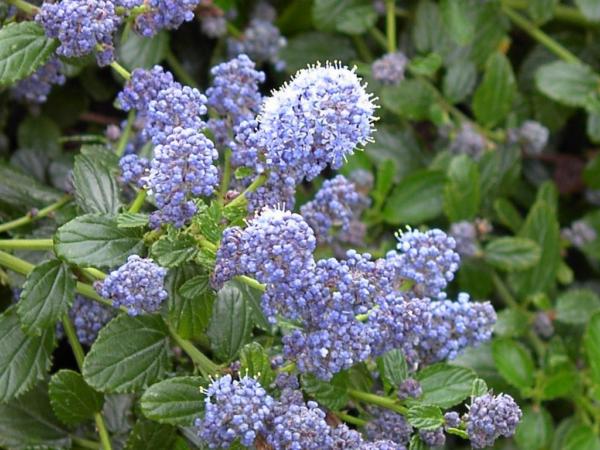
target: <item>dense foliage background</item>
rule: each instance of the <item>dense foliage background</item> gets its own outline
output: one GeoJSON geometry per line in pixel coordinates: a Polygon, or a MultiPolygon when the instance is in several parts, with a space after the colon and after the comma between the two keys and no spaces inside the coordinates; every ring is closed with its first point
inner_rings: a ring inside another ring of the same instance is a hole
{"type": "MultiPolygon", "coordinates": [[[[337,61],[355,67],[380,105],[373,141],[349,158],[340,172],[348,176],[362,168],[374,174],[370,205],[361,217],[367,228],[361,248],[379,258],[395,246],[394,232],[408,225],[422,229],[437,228],[451,232],[458,240],[463,263],[448,293],[452,297],[462,290],[477,299],[490,299],[499,315],[492,340],[459,356],[451,364],[475,371],[453,372],[447,366],[420,376],[431,402],[445,409],[484,389],[512,394],[524,413],[514,438],[497,441],[496,448],[600,450],[600,175],[600,3],[595,0],[463,0],[374,2],[367,0],[292,0],[271,2],[278,12],[272,22],[287,40],[266,41],[272,51],[258,66],[268,74],[262,92],[281,86],[295,71],[320,61],[337,61]],[[404,78],[388,85],[374,78],[372,63],[382,55],[400,50],[407,57],[404,78]],[[529,134],[523,123],[539,122],[529,134]]],[[[118,213],[137,196],[133,188],[120,186],[116,153],[122,152],[136,123],[113,103],[124,82],[117,69],[98,68],[94,56],[60,59],[67,81],[53,87],[45,102],[30,102],[13,87],[45,62],[58,45],[30,20],[32,12],[17,1],[0,5],[0,87],[0,238],[0,296],[5,313],[0,321],[0,444],[10,448],[97,448],[93,422],[101,408],[115,448],[143,449],[190,448],[199,444],[191,424],[202,404],[194,363],[202,365],[191,341],[222,365],[242,358],[242,368],[267,380],[272,376],[268,361],[277,347],[272,328],[259,310],[259,293],[241,284],[217,297],[197,270],[206,256],[174,231],[160,238],[144,231],[147,218],[140,213],[68,223],[83,213],[118,213]],[[89,285],[98,275],[94,270],[112,268],[124,262],[123,255],[140,252],[148,246],[152,257],[169,270],[167,289],[171,297],[163,315],[136,319],[123,316],[110,323],[114,329],[85,356],[104,368],[79,375],[67,339],[56,340],[53,328],[61,313],[60,300],[42,309],[44,299],[63,296],[76,282],[64,260],[76,273],[79,294],[98,297],[89,285]],[[16,319],[13,296],[35,264],[42,279],[30,281],[26,305],[16,319]],[[171,346],[167,326],[180,337],[171,346]],[[50,383],[50,408],[46,373],[55,374],[50,383]],[[179,382],[160,381],[181,374],[179,382]],[[127,348],[145,350],[127,356],[127,348]]],[[[217,0],[200,4],[193,20],[174,30],[143,38],[124,25],[115,39],[116,60],[128,71],[163,63],[181,83],[205,89],[210,83],[210,67],[228,58],[228,39],[239,39],[253,16],[254,1],[217,0]],[[219,37],[206,35],[215,17],[228,20],[219,37]]],[[[304,380],[304,392],[334,412],[349,402],[349,390],[372,390],[370,371],[361,366],[327,382],[304,380]]],[[[335,175],[331,170],[297,188],[296,209],[313,197],[323,180],[335,175]]],[[[212,206],[203,211],[201,224],[218,236],[224,212],[212,206]]],[[[425,411],[420,418],[438,426],[436,411],[425,411]]],[[[466,441],[450,436],[446,448],[462,448],[466,441]]],[[[333,256],[335,248],[320,246],[319,257],[333,256]]],[[[367,418],[365,411],[350,408],[347,413],[367,418]]],[[[423,445],[414,438],[410,448],[423,445]]]]}

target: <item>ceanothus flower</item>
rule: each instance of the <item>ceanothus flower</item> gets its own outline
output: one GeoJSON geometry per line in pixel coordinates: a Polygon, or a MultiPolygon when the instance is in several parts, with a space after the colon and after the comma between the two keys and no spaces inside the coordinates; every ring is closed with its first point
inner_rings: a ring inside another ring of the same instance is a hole
{"type": "Polygon", "coordinates": [[[150,161],[135,154],[130,154],[120,158],[119,165],[122,181],[125,183],[131,183],[139,187],[143,187],[144,183],[143,179],[148,175],[150,166],[150,161]]]}
{"type": "Polygon", "coordinates": [[[212,448],[227,448],[237,439],[246,447],[253,445],[258,434],[265,434],[267,423],[275,406],[275,401],[255,379],[246,376],[238,380],[233,380],[231,375],[226,375],[213,381],[205,391],[205,406],[204,417],[195,421],[199,436],[212,448]]]}
{"type": "Polygon", "coordinates": [[[105,298],[112,300],[114,306],[127,308],[130,315],[134,316],[144,313],[152,313],[157,311],[168,295],[164,287],[164,282],[167,270],[157,265],[151,258],[142,258],[137,255],[130,255],[126,263],[110,273],[102,282],[97,282],[95,286],[98,293],[105,298]]]}
{"type": "Polygon", "coordinates": [[[404,75],[408,60],[404,53],[398,51],[393,53],[387,53],[380,58],[373,62],[371,70],[374,79],[386,84],[398,84],[404,79],[404,75]]]}
{"type": "Polygon", "coordinates": [[[459,413],[458,413],[454,411],[449,411],[444,414],[444,418],[445,426],[449,428],[458,428],[460,425],[461,421],[459,413]]]}
{"type": "Polygon", "coordinates": [[[292,81],[265,99],[259,120],[260,130],[265,136],[265,166],[270,169],[294,176],[299,181],[305,178],[309,180],[314,179],[328,164],[334,169],[338,169],[358,145],[363,145],[370,141],[375,107],[370,96],[353,70],[338,65],[314,66],[300,71],[292,81]]]}
{"type": "Polygon", "coordinates": [[[487,145],[485,138],[475,130],[475,128],[469,123],[465,122],[461,126],[450,146],[450,152],[457,154],[465,154],[476,160],[480,158],[487,145]]]}
{"type": "Polygon", "coordinates": [[[149,174],[143,180],[149,191],[154,196],[158,209],[150,216],[150,224],[154,229],[162,224],[169,223],[179,228],[192,218],[197,208],[192,198],[211,195],[218,182],[218,168],[212,163],[218,158],[218,154],[212,142],[203,134],[194,129],[175,127],[165,138],[164,143],[156,146],[154,150],[154,157],[151,162],[149,174]]]}
{"type": "Polygon", "coordinates": [[[422,394],[422,388],[420,383],[416,379],[412,378],[407,378],[397,387],[397,397],[401,400],[405,400],[409,398],[419,398],[422,394]]]}
{"type": "Polygon", "coordinates": [[[457,253],[462,256],[468,257],[476,255],[478,250],[477,241],[477,229],[474,223],[467,221],[461,221],[452,224],[449,231],[449,235],[455,240],[456,246],[455,248],[457,253]]]}
{"type": "Polygon", "coordinates": [[[427,446],[432,447],[437,447],[442,446],[446,443],[446,438],[443,427],[439,427],[433,430],[419,430],[419,435],[421,439],[427,446]]]}
{"type": "Polygon", "coordinates": [[[512,397],[506,394],[501,394],[497,396],[486,394],[482,396],[474,398],[470,406],[467,421],[467,431],[471,444],[475,448],[482,448],[493,446],[495,440],[501,436],[508,437],[513,435],[522,416],[522,412],[512,397]]]}
{"type": "Polygon", "coordinates": [[[372,408],[368,410],[374,417],[364,426],[364,432],[368,439],[375,440],[389,440],[402,445],[408,445],[413,428],[402,415],[383,408],[372,408]]]}
{"type": "Polygon", "coordinates": [[[152,36],[163,29],[175,29],[181,26],[185,22],[193,21],[194,15],[194,10],[200,2],[200,0],[147,0],[144,2],[149,7],[149,11],[138,15],[135,20],[134,29],[143,36],[148,37],[152,36]]]}
{"type": "Polygon", "coordinates": [[[35,20],[44,27],[47,37],[59,39],[60,44],[56,51],[57,54],[68,58],[84,56],[94,51],[98,45],[102,48],[96,55],[99,66],[109,65],[114,59],[113,36],[121,21],[115,10],[115,2],[108,0],[63,0],[58,3],[44,2],[35,20]]]}
{"type": "Polygon", "coordinates": [[[572,223],[570,227],[565,228],[561,230],[561,236],[574,246],[578,248],[582,248],[597,238],[597,234],[594,228],[592,228],[585,220],[577,220],[572,223]]]}
{"type": "Polygon", "coordinates": [[[367,442],[363,442],[359,448],[358,446],[358,450],[405,450],[408,448],[404,445],[388,440],[376,440],[378,441],[367,442]]]}
{"type": "Polygon", "coordinates": [[[282,70],[286,64],[279,58],[279,53],[286,44],[286,40],[275,25],[269,21],[257,18],[251,20],[240,38],[232,38],[227,40],[228,54],[232,57],[241,54],[247,54],[253,61],[260,62],[272,62],[277,70],[282,70]]]}
{"type": "Polygon", "coordinates": [[[56,58],[51,58],[48,62],[39,68],[31,75],[15,84],[11,91],[12,97],[18,100],[35,104],[40,104],[46,101],[53,85],[63,85],[66,81],[65,77],[61,72],[61,66],[60,61],[56,58]]]}
{"type": "Polygon", "coordinates": [[[117,100],[123,110],[128,111],[135,108],[141,115],[146,115],[150,101],[157,98],[159,91],[172,86],[175,82],[172,74],[159,65],[155,65],[151,70],[139,68],[133,70],[130,80],[128,80],[123,89],[118,95],[117,100]]]}
{"type": "Polygon", "coordinates": [[[115,317],[115,313],[113,309],[102,305],[96,302],[77,295],[71,308],[69,314],[75,328],[78,339],[82,344],[91,346],[96,339],[99,332],[111,319],[115,317]]]}
{"type": "Polygon", "coordinates": [[[527,155],[539,155],[544,149],[548,141],[550,132],[547,128],[538,122],[531,120],[527,120],[518,128],[508,130],[508,142],[519,144],[527,155]]]}

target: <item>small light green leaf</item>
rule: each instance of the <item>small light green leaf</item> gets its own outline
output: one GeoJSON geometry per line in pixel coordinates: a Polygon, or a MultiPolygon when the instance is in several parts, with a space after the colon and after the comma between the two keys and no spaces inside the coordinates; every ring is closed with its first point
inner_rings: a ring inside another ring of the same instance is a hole
{"type": "Polygon", "coordinates": [[[588,66],[575,63],[569,63],[562,61],[556,61],[542,66],[536,71],[535,78],[537,88],[548,97],[560,103],[571,106],[585,106],[598,88],[600,77],[588,66]]]}
{"type": "Polygon", "coordinates": [[[523,450],[536,450],[548,448],[553,436],[553,423],[552,418],[548,412],[542,406],[535,409],[529,407],[524,410],[522,419],[517,427],[515,435],[515,440],[519,448],[523,450]]]}
{"type": "Polygon", "coordinates": [[[468,155],[460,155],[453,158],[448,169],[447,176],[447,182],[444,188],[444,209],[446,214],[451,222],[458,222],[464,220],[470,220],[474,219],[479,209],[480,201],[480,191],[479,170],[477,165],[468,155]]]}
{"type": "Polygon", "coordinates": [[[473,92],[477,79],[477,71],[475,65],[469,61],[459,61],[449,66],[443,80],[443,91],[446,98],[452,103],[458,103],[463,101],[473,92]]]}
{"type": "Polygon", "coordinates": [[[269,386],[275,377],[275,374],[272,369],[269,356],[261,345],[256,342],[251,342],[242,348],[240,355],[240,362],[241,364],[240,373],[250,376],[259,380],[262,386],[269,386]]]}
{"type": "Polygon", "coordinates": [[[514,205],[508,200],[504,198],[498,198],[494,203],[494,210],[498,218],[501,223],[512,231],[516,233],[520,230],[523,224],[523,219],[521,215],[514,205]]]}
{"type": "Polygon", "coordinates": [[[10,24],[0,29],[0,86],[4,86],[9,85],[30,75],[48,60],[51,55],[58,46],[58,40],[47,38],[43,29],[40,25],[33,21],[24,21],[10,24]]]}
{"type": "Polygon", "coordinates": [[[587,19],[591,21],[600,21],[600,3],[596,0],[575,0],[575,3],[587,19]]]}
{"type": "Polygon", "coordinates": [[[413,427],[424,430],[432,430],[444,425],[444,420],[441,409],[437,406],[424,404],[418,404],[410,407],[406,416],[407,420],[413,427]]]}
{"type": "Polygon", "coordinates": [[[236,285],[241,292],[252,311],[252,317],[256,325],[263,330],[272,333],[272,326],[266,317],[262,308],[262,292],[242,282],[236,280],[231,283],[236,285]]]}
{"type": "Polygon", "coordinates": [[[143,231],[135,228],[119,228],[114,217],[95,214],[87,214],[76,218],[59,228],[54,238],[55,248],[57,256],[72,264],[86,267],[109,268],[121,265],[125,262],[128,256],[134,254],[139,254],[143,251],[144,245],[142,238],[143,231]]]}
{"type": "Polygon", "coordinates": [[[28,276],[21,293],[20,300],[17,305],[17,312],[23,329],[27,334],[40,336],[46,329],[54,326],[68,310],[74,301],[76,281],[67,265],[58,260],[51,260],[36,266],[28,276]]]}
{"type": "Polygon", "coordinates": [[[534,364],[531,356],[529,352],[523,345],[516,341],[509,339],[500,339],[492,342],[492,355],[498,371],[507,382],[518,388],[528,388],[532,386],[534,382],[534,364]]]}
{"type": "Polygon", "coordinates": [[[488,388],[487,384],[484,379],[479,378],[475,378],[477,379],[473,380],[471,391],[471,396],[474,397],[479,397],[484,395],[488,392],[488,388]]]}
{"type": "Polygon", "coordinates": [[[387,382],[392,387],[397,388],[408,376],[408,367],[402,352],[398,348],[387,352],[381,356],[378,360],[379,373],[383,380],[387,382]]]}
{"type": "Polygon", "coordinates": [[[471,15],[472,5],[468,0],[442,0],[440,3],[440,10],[443,21],[450,34],[457,43],[464,45],[470,42],[474,38],[476,24],[471,15]]]}
{"type": "Polygon", "coordinates": [[[127,33],[127,38],[119,47],[119,60],[127,69],[132,70],[138,68],[143,68],[148,69],[159,63],[165,58],[169,48],[169,33],[162,31],[150,38],[131,32],[127,33]]]}
{"type": "Polygon", "coordinates": [[[205,380],[200,377],[184,376],[186,377],[177,377],[164,380],[149,387],[142,396],[140,401],[143,414],[149,419],[153,420],[160,423],[185,426],[189,426],[193,425],[194,419],[199,417],[204,409],[204,398],[200,388],[206,384],[205,380]]]}
{"type": "Polygon", "coordinates": [[[427,55],[420,57],[416,57],[411,60],[408,66],[409,71],[413,74],[418,75],[430,77],[434,75],[442,65],[443,62],[441,56],[436,53],[431,53],[427,55]]]}
{"type": "Polygon", "coordinates": [[[475,92],[472,105],[475,116],[480,123],[487,127],[491,127],[500,123],[506,116],[510,110],[515,92],[515,80],[510,61],[503,53],[496,52],[489,59],[486,65],[483,80],[475,92]]]}
{"type": "Polygon", "coordinates": [[[554,16],[556,6],[559,2],[559,0],[529,0],[527,9],[529,14],[534,21],[538,23],[543,23],[550,19],[554,16]]]}
{"type": "Polygon", "coordinates": [[[394,86],[386,86],[382,89],[381,100],[384,107],[393,112],[405,118],[412,120],[423,120],[428,118],[432,104],[436,103],[436,93],[434,88],[426,82],[420,79],[408,79],[394,86]]]}
{"type": "Polygon", "coordinates": [[[94,414],[101,411],[104,401],[103,395],[95,391],[88,385],[80,374],[74,371],[63,369],[52,376],[49,386],[50,403],[55,414],[62,422],[68,425],[74,425],[89,419],[93,419],[94,414]]]}
{"type": "Polygon", "coordinates": [[[421,385],[423,393],[418,401],[428,404],[438,406],[442,408],[448,408],[459,403],[471,394],[472,384],[476,377],[475,373],[471,370],[463,367],[453,366],[443,363],[439,363],[426,368],[417,373],[417,379],[421,385]]]}
{"type": "Polygon", "coordinates": [[[526,238],[506,237],[501,237],[489,241],[485,248],[484,253],[485,260],[491,265],[499,269],[507,271],[520,271],[528,269],[534,266],[540,261],[541,251],[539,246],[535,241],[526,238]]]}
{"type": "Polygon", "coordinates": [[[116,220],[118,228],[130,228],[145,227],[148,223],[149,217],[147,214],[139,213],[132,213],[126,212],[117,215],[116,220]]]}
{"type": "Polygon", "coordinates": [[[573,324],[585,324],[596,311],[600,310],[600,297],[593,291],[586,289],[573,289],[563,293],[558,297],[556,305],[556,320],[566,323],[573,324]]]}
{"type": "Polygon", "coordinates": [[[75,158],[73,173],[73,182],[75,189],[75,197],[78,204],[83,211],[87,213],[95,213],[116,214],[121,206],[119,198],[119,190],[116,179],[107,167],[103,165],[100,159],[78,154],[75,158]]]}
{"type": "Polygon", "coordinates": [[[193,259],[198,251],[197,243],[193,237],[187,234],[180,234],[170,233],[163,236],[152,245],[150,252],[151,257],[156,260],[158,264],[164,267],[175,267],[193,259]]]}
{"type": "Polygon", "coordinates": [[[193,299],[199,296],[204,294],[206,290],[210,289],[209,279],[209,275],[205,273],[197,275],[187,280],[179,287],[178,291],[180,295],[188,299],[193,299]]]}
{"type": "Polygon", "coordinates": [[[85,358],[82,370],[83,376],[89,385],[101,392],[112,393],[134,392],[152,383],[161,377],[168,369],[170,365],[168,354],[168,329],[159,315],[146,315],[134,317],[122,313],[103,328],[85,358]]]}
{"type": "Polygon", "coordinates": [[[309,374],[302,376],[302,384],[303,390],[308,395],[324,406],[333,410],[338,410],[344,407],[347,403],[349,399],[348,397],[347,388],[343,374],[338,374],[329,382],[322,381],[312,375],[309,374]]]}

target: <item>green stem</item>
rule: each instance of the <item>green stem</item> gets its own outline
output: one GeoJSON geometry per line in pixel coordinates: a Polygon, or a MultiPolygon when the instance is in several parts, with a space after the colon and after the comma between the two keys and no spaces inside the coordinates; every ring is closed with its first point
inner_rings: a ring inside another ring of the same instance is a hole
{"type": "Polygon", "coordinates": [[[220,191],[220,195],[222,199],[224,199],[228,190],[231,176],[231,148],[226,148],[224,155],[224,164],[223,175],[221,180],[220,191]]]}
{"type": "Polygon", "coordinates": [[[460,437],[466,439],[470,438],[469,437],[467,432],[463,430],[458,428],[454,428],[450,427],[451,428],[447,428],[446,431],[448,434],[452,434],[460,437]]]}
{"type": "Polygon", "coordinates": [[[373,27],[368,30],[369,31],[371,35],[378,43],[383,49],[387,50],[387,39],[385,35],[377,28],[373,27]]]}
{"type": "Polygon", "coordinates": [[[74,135],[72,136],[64,136],[59,138],[58,141],[61,144],[73,142],[76,143],[96,143],[105,144],[108,142],[104,136],[96,135],[74,135]]]}
{"type": "Polygon", "coordinates": [[[116,61],[113,61],[110,65],[119,75],[127,81],[130,80],[131,76],[130,72],[128,71],[116,61]]]}
{"type": "Polygon", "coordinates": [[[97,450],[100,448],[101,444],[98,442],[85,439],[75,436],[71,436],[71,438],[72,442],[78,446],[83,448],[97,450]]]}
{"type": "Polygon", "coordinates": [[[24,250],[52,250],[54,245],[52,239],[14,239],[10,240],[0,240],[0,249],[7,250],[17,250],[15,249],[24,250]]]}
{"type": "Polygon", "coordinates": [[[89,267],[91,268],[87,268],[81,269],[95,279],[104,280],[107,276],[107,274],[97,269],[93,268],[89,267]]]}
{"type": "Polygon", "coordinates": [[[520,305],[510,291],[504,282],[498,274],[494,272],[492,276],[493,282],[500,297],[504,302],[504,303],[513,308],[520,310],[522,309],[520,305]]]}
{"type": "Polygon", "coordinates": [[[400,414],[405,415],[408,413],[408,409],[405,407],[396,403],[396,401],[392,399],[374,394],[356,390],[352,389],[348,390],[349,395],[357,400],[367,403],[374,404],[399,413],[400,414]]]}
{"type": "Polygon", "coordinates": [[[115,150],[116,155],[119,157],[123,156],[131,134],[131,131],[133,127],[133,123],[135,119],[135,111],[131,110],[128,114],[126,125],[119,139],[117,146],[115,150]]]}
{"type": "Polygon", "coordinates": [[[254,192],[257,188],[261,186],[266,182],[267,178],[267,174],[261,174],[247,187],[245,191],[240,194],[229,203],[225,207],[225,209],[229,209],[240,206],[245,202],[248,194],[254,192]]]}
{"type": "Polygon", "coordinates": [[[51,213],[59,209],[71,200],[71,195],[65,195],[58,200],[54,203],[40,210],[34,215],[29,213],[23,217],[10,221],[0,225],[0,232],[4,232],[33,222],[47,216],[51,213]]]}
{"type": "MultiPolygon", "coordinates": [[[[554,10],[553,19],[574,25],[593,28],[597,28],[599,24],[597,22],[593,22],[589,20],[576,8],[564,5],[555,5],[554,10]]],[[[516,9],[527,10],[528,6],[529,0],[503,0],[503,5],[516,9]]]]}
{"type": "Polygon", "coordinates": [[[361,427],[367,424],[367,421],[343,412],[335,412],[335,415],[345,422],[361,427]]]}
{"type": "Polygon", "coordinates": [[[179,61],[173,52],[169,49],[166,54],[166,60],[170,67],[180,80],[186,84],[195,88],[199,88],[197,82],[192,78],[179,61]]]}
{"type": "Polygon", "coordinates": [[[235,38],[238,38],[242,37],[243,34],[239,29],[229,22],[227,22],[227,30],[229,34],[235,38]]]}
{"type": "Polygon", "coordinates": [[[13,5],[20,9],[28,14],[33,15],[37,14],[39,10],[39,8],[34,5],[31,4],[24,0],[8,0],[8,3],[13,5]]]}
{"type": "Polygon", "coordinates": [[[503,8],[504,13],[519,27],[534,39],[560,58],[569,63],[583,64],[581,60],[576,56],[548,35],[535,26],[536,25],[523,17],[511,8],[505,4],[503,8]]]}
{"type": "Polygon", "coordinates": [[[388,53],[394,53],[396,50],[396,27],[395,4],[395,0],[386,0],[386,25],[387,45],[387,49],[388,53]]]}
{"type": "Polygon", "coordinates": [[[370,50],[366,44],[362,36],[356,35],[352,35],[352,39],[358,53],[361,59],[366,62],[370,62],[373,60],[373,56],[370,50]]]}
{"type": "MultiPolygon", "coordinates": [[[[77,337],[75,329],[67,313],[62,320],[64,330],[76,360],[79,369],[81,370],[84,362],[85,354],[81,345],[77,337]]],[[[101,413],[95,413],[94,416],[97,429],[103,449],[106,450],[112,450],[110,438],[103,419],[101,413]]]]}
{"type": "Polygon", "coordinates": [[[132,213],[136,213],[139,212],[143,205],[146,199],[147,195],[147,191],[144,189],[140,189],[137,194],[134,200],[131,204],[128,210],[128,212],[132,213]]]}
{"type": "Polygon", "coordinates": [[[265,292],[267,286],[254,279],[250,277],[243,275],[239,276],[235,278],[249,286],[262,292],[265,292]]]}
{"type": "Polygon", "coordinates": [[[193,343],[179,336],[169,323],[169,330],[172,337],[175,341],[193,361],[203,375],[206,377],[217,374],[219,366],[212,361],[193,345],[193,343]]]}

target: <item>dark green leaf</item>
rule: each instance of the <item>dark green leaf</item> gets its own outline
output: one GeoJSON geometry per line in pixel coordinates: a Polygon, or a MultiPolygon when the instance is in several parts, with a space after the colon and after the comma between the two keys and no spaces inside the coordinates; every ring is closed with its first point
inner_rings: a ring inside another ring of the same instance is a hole
{"type": "Polygon", "coordinates": [[[23,333],[17,316],[13,308],[0,315],[0,402],[6,402],[25,393],[35,384],[44,378],[51,365],[51,355],[54,348],[54,329],[50,328],[38,337],[29,336],[23,333]]]}
{"type": "Polygon", "coordinates": [[[301,69],[306,68],[307,64],[315,63],[319,61],[334,61],[349,62],[355,58],[356,54],[349,38],[331,33],[319,32],[307,32],[291,37],[288,41],[287,45],[280,51],[280,56],[286,63],[286,69],[290,72],[294,72],[301,69]]]}
{"type": "Polygon", "coordinates": [[[472,93],[476,83],[477,77],[477,73],[475,65],[469,61],[459,61],[448,68],[443,80],[443,91],[446,98],[453,103],[458,103],[463,101],[472,93]]]}
{"type": "Polygon", "coordinates": [[[542,395],[544,400],[549,400],[561,397],[570,398],[579,381],[577,370],[571,363],[566,362],[555,366],[546,368],[544,372],[544,377],[542,380],[542,395]]]}
{"type": "Polygon", "coordinates": [[[523,219],[520,213],[510,201],[504,198],[498,198],[494,203],[494,210],[497,216],[499,221],[505,226],[515,233],[521,229],[523,223],[523,219]]]}
{"type": "Polygon", "coordinates": [[[507,271],[520,271],[528,269],[536,265],[540,260],[541,251],[539,245],[534,241],[528,238],[506,237],[500,237],[492,240],[486,245],[484,253],[485,260],[491,265],[499,269],[507,271]]]}
{"type": "Polygon", "coordinates": [[[262,292],[242,282],[236,280],[232,282],[234,283],[242,293],[252,312],[252,317],[257,326],[267,332],[271,332],[272,326],[265,316],[262,306],[262,292]]]}
{"type": "Polygon", "coordinates": [[[37,69],[47,61],[58,45],[57,40],[47,38],[43,29],[40,25],[33,21],[24,21],[10,24],[0,29],[0,86],[4,86],[9,85],[30,75],[37,69]]]}
{"type": "Polygon", "coordinates": [[[434,75],[438,70],[441,66],[443,62],[441,56],[436,53],[431,53],[427,55],[422,57],[416,57],[411,60],[408,66],[409,71],[413,74],[425,76],[430,77],[434,75]]]}
{"type": "Polygon", "coordinates": [[[54,412],[61,421],[69,425],[73,425],[89,419],[93,419],[94,414],[101,411],[104,401],[103,395],[95,391],[88,385],[80,374],[71,370],[62,369],[51,377],[49,388],[49,392],[51,405],[54,412]]]}
{"type": "Polygon", "coordinates": [[[132,32],[127,33],[127,40],[121,42],[119,49],[119,60],[127,69],[132,70],[138,68],[144,68],[149,69],[163,60],[169,50],[169,33],[162,31],[150,38],[141,36],[139,34],[132,32]]]}
{"type": "Polygon", "coordinates": [[[76,218],[59,228],[54,238],[56,255],[72,264],[86,267],[107,268],[122,265],[129,255],[142,253],[144,247],[142,236],[142,231],[134,228],[119,228],[114,217],[92,214],[88,214],[76,218]]]}
{"type": "Polygon", "coordinates": [[[444,209],[446,214],[451,222],[458,222],[464,220],[473,220],[479,210],[480,198],[480,192],[479,171],[476,163],[468,155],[460,155],[453,158],[448,169],[448,180],[444,188],[444,209]]]}
{"type": "Polygon", "coordinates": [[[241,364],[240,373],[250,376],[258,380],[262,386],[269,386],[275,377],[275,374],[271,367],[270,359],[264,348],[258,342],[251,342],[242,348],[240,355],[240,362],[241,364]]]}
{"type": "Polygon", "coordinates": [[[168,314],[169,322],[180,336],[186,339],[196,338],[202,335],[209,323],[215,299],[215,293],[208,285],[208,274],[204,273],[196,265],[188,264],[169,271],[166,279],[165,286],[169,294],[168,301],[168,314]],[[204,289],[197,282],[204,280],[204,289]]]}
{"type": "Polygon", "coordinates": [[[20,300],[17,305],[17,311],[23,329],[27,334],[40,336],[46,329],[54,326],[68,310],[74,301],[76,282],[67,265],[58,260],[51,260],[36,266],[28,276],[21,293],[20,300]]]}
{"type": "Polygon", "coordinates": [[[595,93],[600,79],[589,66],[561,61],[556,61],[551,63],[541,66],[536,73],[535,78],[537,88],[544,94],[553,100],[566,105],[573,106],[585,106],[590,99],[595,93]]]}
{"type": "Polygon", "coordinates": [[[60,134],[60,129],[54,121],[45,116],[39,116],[37,117],[28,117],[20,123],[18,130],[18,142],[19,148],[35,150],[54,157],[59,155],[61,150],[59,142],[60,134]]]}
{"type": "Polygon", "coordinates": [[[17,209],[21,211],[25,211],[33,207],[41,208],[56,201],[60,198],[61,194],[58,190],[45,186],[33,178],[22,173],[14,167],[0,163],[0,205],[6,205],[17,209]]]}
{"type": "Polygon", "coordinates": [[[590,320],[587,327],[584,337],[584,348],[586,353],[592,376],[596,383],[600,384],[600,313],[595,313],[590,320]]]}
{"type": "Polygon", "coordinates": [[[142,411],[147,418],[160,423],[185,426],[189,426],[193,425],[194,419],[199,417],[204,408],[204,397],[201,392],[201,388],[206,382],[200,377],[189,377],[177,377],[165,380],[151,386],[145,391],[140,400],[142,411]]]}
{"type": "Polygon", "coordinates": [[[562,450],[600,450],[600,439],[594,431],[588,425],[577,425],[570,429],[565,435],[562,450]]]}
{"type": "Polygon", "coordinates": [[[521,344],[510,339],[500,339],[492,342],[492,355],[498,371],[507,382],[518,388],[527,388],[532,386],[534,382],[534,364],[531,356],[528,350],[521,344]]]}
{"type": "Polygon", "coordinates": [[[306,375],[302,376],[302,386],[305,393],[324,406],[333,410],[338,410],[344,407],[349,400],[346,385],[342,382],[336,382],[336,378],[342,380],[341,374],[337,374],[331,382],[324,382],[312,375],[306,375]]]}
{"type": "Polygon", "coordinates": [[[118,228],[130,228],[145,227],[148,223],[149,218],[147,214],[139,213],[132,213],[126,212],[117,215],[116,220],[118,228]]]}
{"type": "Polygon", "coordinates": [[[85,213],[93,213],[116,214],[121,206],[119,198],[119,190],[116,179],[107,167],[103,165],[100,159],[82,155],[76,155],[73,173],[73,182],[75,189],[75,197],[78,204],[85,213]]]}
{"type": "Polygon", "coordinates": [[[227,283],[218,293],[210,323],[207,333],[211,341],[211,346],[218,358],[224,361],[230,361],[234,359],[243,345],[248,341],[252,330],[253,323],[251,310],[240,289],[231,283],[227,283]]]}
{"type": "Polygon", "coordinates": [[[559,0],[529,0],[528,5],[528,12],[529,14],[535,22],[542,23],[550,19],[554,16],[556,6],[559,2],[559,0]]]}
{"type": "Polygon", "coordinates": [[[414,172],[405,178],[394,188],[385,205],[383,211],[383,216],[386,222],[396,225],[405,223],[408,224],[417,224],[435,218],[441,214],[443,203],[443,191],[446,178],[442,172],[431,170],[420,170],[414,172]]]}
{"type": "Polygon", "coordinates": [[[443,425],[444,421],[441,409],[437,406],[424,404],[418,404],[410,407],[406,418],[411,425],[416,428],[426,430],[433,430],[443,425]]]}
{"type": "Polygon", "coordinates": [[[7,403],[0,403],[0,445],[11,449],[66,448],[71,448],[71,441],[68,431],[63,428],[53,413],[49,401],[46,383],[40,383],[37,387],[18,399],[14,399],[7,403]]]}
{"type": "Polygon", "coordinates": [[[175,267],[193,259],[198,251],[197,243],[193,237],[187,234],[169,234],[163,236],[153,244],[150,250],[150,254],[162,267],[175,267]]]}
{"type": "Polygon", "coordinates": [[[594,313],[600,309],[600,297],[594,292],[587,289],[573,289],[563,293],[558,297],[556,305],[556,320],[566,323],[573,324],[585,324],[594,313]]]}
{"type": "Polygon", "coordinates": [[[471,394],[472,384],[476,376],[472,370],[463,367],[455,366],[451,366],[444,363],[439,363],[424,369],[418,373],[416,378],[420,382],[423,392],[421,397],[419,397],[419,401],[427,404],[438,406],[444,408],[448,408],[459,403],[471,394]]]}
{"type": "Polygon", "coordinates": [[[471,14],[472,6],[468,0],[442,0],[440,3],[440,10],[443,21],[450,34],[458,44],[466,44],[472,40],[475,33],[475,23],[471,14]]]}
{"type": "Polygon", "coordinates": [[[401,351],[396,349],[387,352],[378,359],[378,364],[380,375],[391,387],[397,388],[408,376],[408,367],[405,359],[401,351]]]}
{"type": "Polygon", "coordinates": [[[349,34],[362,34],[374,25],[377,15],[370,0],[316,0],[313,7],[312,14],[315,27],[324,31],[338,31],[349,34]]]}
{"type": "Polygon", "coordinates": [[[436,93],[434,88],[426,82],[420,79],[411,79],[403,81],[395,86],[385,86],[382,91],[381,96],[381,100],[384,107],[397,114],[405,118],[412,120],[423,120],[429,118],[431,107],[436,101],[436,93]]]}
{"type": "Polygon", "coordinates": [[[125,450],[159,450],[172,449],[175,444],[177,438],[176,429],[170,425],[162,424],[142,419],[138,420],[125,445],[125,450]]]}
{"type": "Polygon", "coordinates": [[[121,314],[102,329],[85,358],[82,372],[87,383],[94,388],[102,392],[113,393],[134,392],[154,382],[162,376],[169,368],[168,347],[168,329],[159,315],[146,315],[135,317],[125,314],[121,314]]]}
{"type": "Polygon", "coordinates": [[[535,450],[544,449],[548,447],[552,439],[553,431],[553,424],[552,417],[543,407],[535,409],[529,407],[524,410],[522,419],[517,427],[515,435],[515,440],[519,448],[523,450],[535,450]]]}
{"type": "Polygon", "coordinates": [[[515,92],[515,81],[510,61],[507,58],[503,53],[497,52],[490,57],[487,63],[483,80],[475,92],[472,105],[475,116],[479,123],[487,127],[491,127],[500,123],[506,116],[510,110],[515,92]]]}
{"type": "MultiPolygon", "coordinates": [[[[584,170],[583,174],[583,178],[587,186],[593,189],[600,189],[600,155],[597,155],[589,161],[584,170]]],[[[600,115],[598,119],[600,127],[600,115]]]]}

